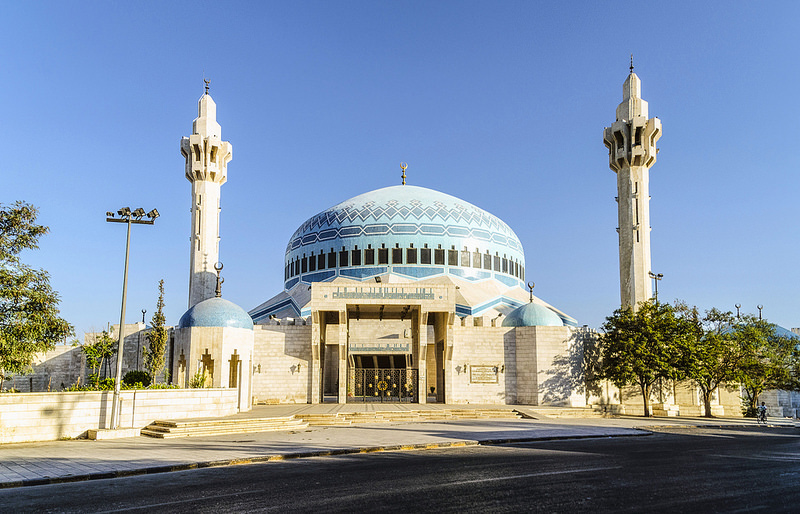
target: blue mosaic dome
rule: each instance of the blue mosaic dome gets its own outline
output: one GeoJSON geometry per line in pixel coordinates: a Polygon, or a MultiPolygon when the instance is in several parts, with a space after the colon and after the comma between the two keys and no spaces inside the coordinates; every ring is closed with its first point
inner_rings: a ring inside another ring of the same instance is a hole
{"type": "Polygon", "coordinates": [[[210,298],[198,303],[189,309],[180,319],[178,326],[179,328],[202,327],[218,327],[243,328],[252,330],[254,325],[252,319],[245,310],[233,303],[220,297],[210,298]]]}
{"type": "Polygon", "coordinates": [[[522,246],[513,230],[499,218],[467,202],[440,192],[417,186],[402,185],[383,188],[362,194],[338,204],[310,218],[295,231],[287,245],[285,263],[285,288],[289,290],[300,282],[310,283],[331,280],[337,276],[361,280],[391,272],[417,281],[439,275],[451,275],[472,281],[498,280],[508,287],[524,286],[524,255],[522,246]]]}
{"type": "Polygon", "coordinates": [[[560,316],[546,306],[531,302],[516,309],[503,319],[502,326],[507,327],[546,326],[564,326],[564,322],[560,316]]]}

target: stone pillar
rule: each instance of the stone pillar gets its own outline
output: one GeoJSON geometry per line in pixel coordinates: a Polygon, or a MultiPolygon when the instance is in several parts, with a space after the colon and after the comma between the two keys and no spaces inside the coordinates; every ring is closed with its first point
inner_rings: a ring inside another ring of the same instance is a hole
{"type": "Polygon", "coordinates": [[[635,308],[641,302],[652,298],[651,271],[649,194],[649,170],[656,161],[657,150],[656,143],[661,136],[661,121],[657,118],[648,118],[648,104],[640,97],[641,83],[631,64],[631,71],[623,86],[623,100],[616,109],[616,121],[609,127],[604,129],[604,144],[609,150],[609,166],[617,175],[617,187],[620,278],[621,306],[635,308]]]}
{"type": "Polygon", "coordinates": [[[311,316],[312,327],[311,332],[311,340],[312,350],[311,361],[309,365],[310,391],[310,403],[315,404],[321,403],[322,398],[321,377],[322,379],[321,343],[322,345],[321,334],[320,311],[312,311],[311,316]]]}
{"type": "Polygon", "coordinates": [[[450,390],[452,375],[452,352],[454,344],[454,325],[456,317],[454,312],[450,312],[448,315],[448,321],[445,326],[445,343],[443,355],[444,365],[444,395],[441,402],[448,403],[451,395],[450,390]]]}
{"type": "Polygon", "coordinates": [[[198,101],[198,116],[193,123],[193,133],[188,137],[183,137],[181,141],[181,152],[185,159],[185,176],[192,184],[190,252],[189,308],[202,301],[215,296],[216,278],[214,267],[219,259],[219,231],[220,189],[227,179],[227,164],[232,158],[232,147],[230,143],[221,140],[221,128],[216,119],[216,104],[207,92],[198,101]]]}
{"type": "Polygon", "coordinates": [[[347,399],[347,391],[348,377],[347,373],[348,351],[348,328],[347,313],[345,309],[338,312],[339,326],[339,336],[338,359],[339,375],[338,398],[338,403],[346,403],[347,399]]]}
{"type": "Polygon", "coordinates": [[[427,319],[428,313],[420,310],[415,310],[412,316],[412,325],[413,329],[412,334],[414,347],[418,350],[418,402],[421,404],[427,404],[427,354],[428,350],[427,345],[427,336],[422,336],[427,333],[427,319]]]}

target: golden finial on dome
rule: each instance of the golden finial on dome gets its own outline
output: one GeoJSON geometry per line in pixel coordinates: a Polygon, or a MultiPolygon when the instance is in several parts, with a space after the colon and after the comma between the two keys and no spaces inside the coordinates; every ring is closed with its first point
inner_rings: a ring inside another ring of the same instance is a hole
{"type": "Polygon", "coordinates": [[[529,298],[530,303],[533,303],[533,296],[532,292],[535,286],[535,283],[533,282],[528,282],[528,284],[527,284],[530,294],[530,300],[529,298]]]}
{"type": "Polygon", "coordinates": [[[401,162],[400,165],[402,172],[402,176],[401,174],[402,180],[402,185],[406,185],[406,176],[405,172],[408,166],[406,162],[401,162]]]}

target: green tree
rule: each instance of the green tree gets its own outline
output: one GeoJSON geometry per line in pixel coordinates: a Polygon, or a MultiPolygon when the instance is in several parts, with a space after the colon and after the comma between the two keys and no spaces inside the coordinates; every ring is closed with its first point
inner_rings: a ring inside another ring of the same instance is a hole
{"type": "Polygon", "coordinates": [[[744,394],[745,410],[745,415],[755,416],[758,398],[765,390],[774,389],[791,389],[795,386],[792,373],[796,348],[796,340],[777,335],[775,325],[763,320],[758,319],[753,316],[746,316],[734,325],[735,336],[744,353],[742,360],[740,378],[744,394]]]}
{"type": "Polygon", "coordinates": [[[118,341],[111,336],[108,331],[104,330],[100,335],[95,335],[91,343],[86,343],[80,346],[85,356],[87,364],[92,370],[89,376],[89,380],[93,383],[96,388],[100,388],[100,376],[104,363],[107,364],[112,356],[117,352],[118,346],[118,341]]]}
{"type": "Polygon", "coordinates": [[[163,368],[165,363],[165,351],[168,338],[168,332],[165,326],[165,317],[163,313],[164,303],[164,282],[163,279],[159,281],[159,295],[157,303],[157,308],[152,318],[151,325],[151,329],[147,334],[149,345],[143,349],[144,358],[144,366],[154,381],[163,368]]]}
{"type": "Polygon", "coordinates": [[[58,304],[59,300],[58,294],[51,288],[47,272],[22,264],[19,253],[27,249],[38,249],[38,238],[47,233],[48,227],[36,224],[37,209],[21,200],[10,206],[0,205],[0,380],[17,373],[22,374],[30,370],[35,354],[52,349],[56,343],[73,334],[73,327],[59,316],[58,304]]]}
{"type": "Polygon", "coordinates": [[[682,306],[681,310],[685,318],[695,327],[696,337],[692,340],[693,344],[684,372],[700,389],[706,417],[713,417],[711,413],[711,400],[713,392],[725,384],[737,381],[741,378],[742,362],[746,356],[734,330],[736,319],[732,312],[724,312],[714,308],[707,311],[702,319],[698,316],[696,307],[690,308],[682,306]]]}
{"type": "Polygon", "coordinates": [[[675,308],[668,304],[647,301],[640,303],[636,311],[630,308],[619,309],[607,318],[603,326],[604,333],[601,337],[601,377],[609,380],[620,388],[630,385],[638,385],[643,398],[644,415],[649,417],[650,409],[649,402],[653,387],[656,382],[663,379],[676,380],[685,378],[682,370],[686,369],[685,361],[688,357],[696,331],[685,317],[676,315],[675,308]]]}

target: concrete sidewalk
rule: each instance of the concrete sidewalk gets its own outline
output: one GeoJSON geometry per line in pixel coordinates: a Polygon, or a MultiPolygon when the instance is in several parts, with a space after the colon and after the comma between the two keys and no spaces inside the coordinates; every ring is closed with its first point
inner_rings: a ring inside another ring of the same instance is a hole
{"type": "MultiPolygon", "coordinates": [[[[647,427],[738,426],[756,428],[753,420],[726,418],[648,418],[621,417],[613,418],[493,420],[470,420],[441,422],[389,423],[340,427],[309,427],[300,431],[247,433],[218,436],[161,440],[143,436],[103,441],[75,440],[0,445],[0,488],[4,488],[116,477],[294,458],[344,454],[502,443],[520,441],[648,435],[647,427]]],[[[293,410],[285,406],[276,406],[236,416],[282,415],[293,410]]],[[[789,420],[773,420],[772,425],[797,426],[796,422],[789,420]]],[[[310,406],[294,406],[295,411],[306,409],[310,406]]]]}

